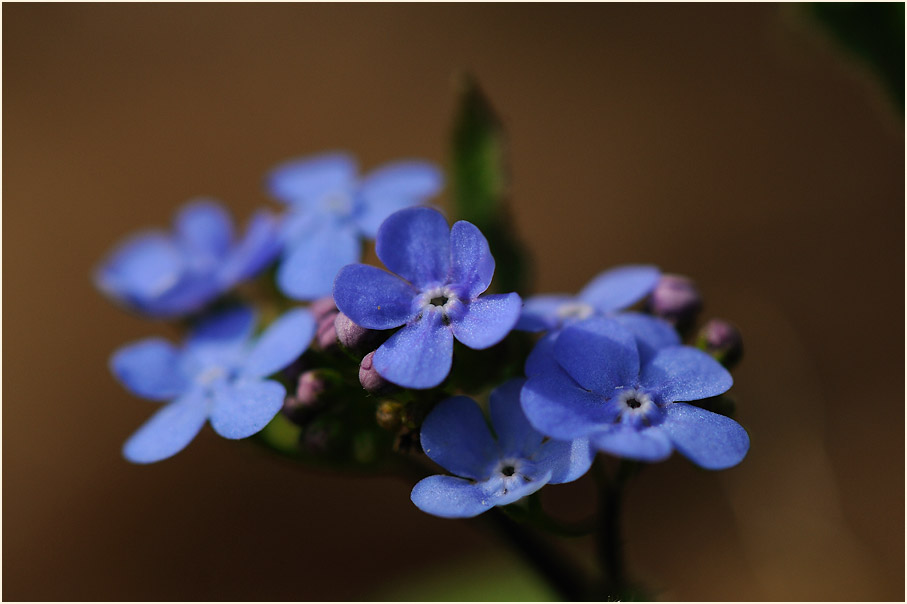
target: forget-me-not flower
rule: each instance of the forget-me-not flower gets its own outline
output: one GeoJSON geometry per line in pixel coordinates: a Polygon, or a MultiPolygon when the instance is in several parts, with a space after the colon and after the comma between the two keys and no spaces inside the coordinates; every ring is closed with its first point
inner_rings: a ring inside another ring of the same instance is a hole
{"type": "Polygon", "coordinates": [[[420,439],[425,453],[434,461],[456,476],[440,475],[429,476],[415,485],[410,497],[416,506],[428,513],[445,518],[465,518],[475,516],[493,507],[510,504],[538,490],[546,484],[566,483],[578,479],[588,471],[595,455],[586,439],[564,440],[547,439],[529,424],[520,406],[520,392],[524,379],[509,380],[493,391],[490,398],[490,414],[495,437],[490,431],[480,408],[472,399],[464,396],[453,397],[442,402],[432,410],[422,425],[420,439]]]}
{"type": "Polygon", "coordinates": [[[289,365],[304,352],[314,334],[315,321],[307,309],[292,309],[270,324],[260,336],[252,338],[256,318],[249,308],[238,308],[221,312],[205,320],[193,331],[182,349],[161,338],[146,339],[119,349],[111,359],[111,370],[124,386],[139,397],[168,403],[124,443],[123,454],[128,460],[137,463],[152,463],[174,455],[188,445],[207,420],[218,434],[229,439],[245,438],[259,431],[281,410],[286,391],[282,384],[265,378],[289,365]]]}
{"type": "Polygon", "coordinates": [[[162,231],[148,231],[132,237],[117,247],[95,272],[96,286],[114,300],[134,310],[156,317],[175,317],[196,312],[243,280],[253,277],[274,260],[279,252],[279,220],[263,210],[254,215],[244,235],[237,240],[231,217],[221,204],[212,200],[199,200],[186,204],[177,214],[173,233],[162,231]]]}
{"type": "Polygon", "coordinates": [[[495,266],[487,241],[477,227],[467,221],[459,221],[450,228],[441,212],[428,208],[409,208],[392,214],[381,226],[377,235],[376,253],[393,275],[370,265],[356,264],[346,266],[338,274],[333,288],[336,306],[355,323],[369,329],[388,329],[406,325],[376,350],[372,364],[381,376],[400,386],[411,388],[431,388],[441,383],[451,370],[454,337],[472,349],[485,349],[499,342],[511,331],[519,316],[522,301],[516,293],[480,296],[490,285],[495,266]]]}
{"type": "Polygon", "coordinates": [[[267,186],[270,194],[291,207],[283,231],[285,249],[277,274],[278,287],[289,297],[301,300],[311,300],[330,294],[335,276],[342,266],[360,261],[363,238],[373,240],[381,223],[395,211],[422,203],[439,192],[443,184],[443,175],[437,167],[425,161],[400,161],[387,164],[360,178],[355,159],[344,153],[331,153],[289,161],[275,168],[268,177],[267,186]]]}
{"type": "Polygon", "coordinates": [[[522,406],[532,425],[546,435],[557,439],[588,438],[596,449],[629,459],[651,462],[666,459],[675,449],[698,465],[708,469],[722,469],[738,464],[748,452],[749,438],[745,430],[733,420],[680,401],[693,401],[722,394],[732,386],[732,378],[725,368],[703,351],[687,346],[672,346],[661,349],[642,362],[634,335],[615,320],[596,317],[565,327],[554,345],[553,367],[530,377],[521,394],[522,406]]]}
{"type": "Polygon", "coordinates": [[[536,344],[526,361],[525,370],[527,375],[533,375],[552,365],[550,360],[558,335],[565,326],[594,316],[607,316],[619,321],[636,335],[643,354],[649,354],[661,347],[680,344],[680,337],[669,323],[652,316],[635,312],[617,312],[641,300],[652,292],[659,280],[661,273],[657,267],[646,265],[625,265],[602,272],[594,278],[575,296],[564,294],[545,294],[531,297],[526,301],[515,329],[532,332],[547,332],[536,344]]]}

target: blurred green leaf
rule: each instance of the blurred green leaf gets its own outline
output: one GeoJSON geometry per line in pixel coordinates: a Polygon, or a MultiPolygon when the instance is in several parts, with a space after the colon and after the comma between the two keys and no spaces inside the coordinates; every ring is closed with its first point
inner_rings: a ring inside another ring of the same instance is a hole
{"type": "Polygon", "coordinates": [[[407,575],[398,585],[389,586],[375,596],[375,600],[394,601],[555,601],[559,598],[545,582],[515,557],[501,555],[492,557],[484,556],[466,563],[448,564],[438,570],[407,575]]]}
{"type": "Polygon", "coordinates": [[[503,127],[490,102],[472,76],[464,74],[458,82],[458,103],[452,133],[451,164],[453,201],[457,218],[470,222],[478,227],[486,237],[497,265],[493,290],[504,292],[524,290],[528,276],[527,253],[518,240],[508,208],[509,183],[505,135],[503,127]]]}
{"type": "Polygon", "coordinates": [[[905,63],[905,3],[868,3],[814,3],[808,5],[808,11],[847,51],[864,61],[880,77],[890,96],[903,115],[904,105],[905,63]]]}
{"type": "Polygon", "coordinates": [[[490,103],[472,76],[464,75],[460,80],[458,93],[459,99],[452,137],[453,191],[458,217],[474,224],[483,230],[494,221],[498,208],[505,198],[507,190],[507,180],[505,160],[505,144],[502,126],[490,103]]]}

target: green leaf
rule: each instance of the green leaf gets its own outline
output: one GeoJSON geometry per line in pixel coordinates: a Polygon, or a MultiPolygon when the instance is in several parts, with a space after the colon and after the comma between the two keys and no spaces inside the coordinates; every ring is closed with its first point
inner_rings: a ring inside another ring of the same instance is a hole
{"type": "Polygon", "coordinates": [[[904,99],[905,65],[904,58],[905,31],[904,24],[905,12],[904,3],[846,3],[812,3],[807,5],[810,13],[848,52],[863,61],[881,80],[894,104],[903,115],[904,99]]]}
{"type": "Polygon", "coordinates": [[[498,209],[507,195],[507,184],[504,135],[502,126],[490,103],[481,90],[473,77],[466,75],[460,79],[458,93],[459,99],[452,137],[453,191],[458,217],[474,224],[483,230],[495,221],[498,209]]]}
{"type": "Polygon", "coordinates": [[[509,184],[505,135],[503,127],[490,102],[472,76],[464,74],[458,82],[458,103],[452,134],[451,165],[453,201],[457,217],[476,225],[487,238],[498,268],[492,290],[502,292],[520,291],[524,289],[528,275],[528,264],[525,250],[518,240],[508,208],[509,184]]]}
{"type": "Polygon", "coordinates": [[[389,585],[379,593],[373,594],[374,600],[395,601],[557,601],[558,597],[545,582],[517,558],[503,552],[496,555],[473,556],[468,560],[444,564],[437,569],[407,574],[405,578],[389,585]]]}

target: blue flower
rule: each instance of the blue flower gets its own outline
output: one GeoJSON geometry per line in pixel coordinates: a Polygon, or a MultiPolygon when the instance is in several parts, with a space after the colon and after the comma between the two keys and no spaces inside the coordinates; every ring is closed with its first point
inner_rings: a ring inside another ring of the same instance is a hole
{"type": "Polygon", "coordinates": [[[648,357],[660,348],[681,344],[679,336],[672,326],[664,320],[637,312],[617,312],[641,300],[654,289],[661,276],[658,267],[643,265],[626,265],[600,273],[575,296],[564,294],[548,294],[530,297],[526,302],[515,329],[528,332],[548,331],[539,341],[527,359],[525,369],[527,375],[534,375],[551,365],[551,358],[557,338],[563,328],[576,322],[595,316],[607,316],[620,322],[635,335],[642,355],[648,357]]]}
{"type": "Polygon", "coordinates": [[[377,349],[373,359],[375,369],[390,382],[409,388],[431,388],[441,383],[451,370],[454,337],[472,349],[485,349],[501,341],[511,331],[519,316],[522,301],[516,293],[480,297],[490,284],[496,266],[486,239],[474,225],[461,220],[449,228],[445,219],[438,211],[427,208],[409,208],[392,214],[379,228],[375,251],[384,264],[399,277],[372,266],[356,264],[346,266],[337,275],[334,287],[334,297],[337,307],[355,323],[369,329],[387,329],[406,325],[377,349]]]}
{"type": "Polygon", "coordinates": [[[732,377],[718,362],[700,350],[685,346],[664,347],[642,363],[635,336],[617,321],[603,318],[591,318],[563,329],[555,344],[553,358],[555,366],[530,377],[521,395],[523,408],[532,425],[546,435],[557,439],[589,438],[594,448],[617,456],[648,462],[663,460],[675,449],[701,467],[714,470],[730,467],[744,459],[749,447],[749,438],[745,430],[733,420],[680,401],[693,401],[719,395],[732,386],[732,377]]]}
{"type": "Polygon", "coordinates": [[[219,313],[202,322],[190,335],[184,347],[180,350],[166,340],[155,338],[140,341],[120,349],[111,358],[111,371],[128,390],[143,398],[168,402],[125,443],[122,453],[127,460],[137,463],[152,463],[174,455],[188,445],[208,419],[217,434],[232,439],[245,438],[261,430],[282,407],[286,389],[279,382],[263,379],[287,366],[303,353],[314,334],[315,321],[307,309],[290,310],[275,321],[257,338],[251,338],[256,321],[253,312],[245,307],[219,313]]]}
{"type": "Polygon", "coordinates": [[[388,164],[360,178],[355,160],[347,154],[332,153],[289,161],[275,168],[268,177],[267,186],[272,196],[292,206],[283,230],[285,250],[277,275],[278,286],[289,297],[301,300],[311,300],[330,294],[334,278],[341,267],[361,260],[362,238],[373,239],[381,223],[394,211],[422,203],[442,189],[443,175],[433,164],[419,161],[402,161],[388,164]]]}
{"type": "Polygon", "coordinates": [[[411,497],[414,504],[427,513],[446,518],[465,518],[475,516],[493,507],[510,504],[538,490],[545,485],[574,481],[586,473],[595,455],[585,438],[566,441],[546,439],[530,425],[520,407],[520,390],[525,380],[517,379],[505,383],[491,393],[490,404],[491,421],[497,438],[493,437],[477,404],[471,398],[459,396],[445,400],[432,410],[422,425],[420,438],[425,453],[434,461],[456,476],[438,475],[429,476],[415,485],[411,497]]]}
{"type": "Polygon", "coordinates": [[[275,259],[279,251],[279,223],[275,216],[263,211],[253,217],[243,237],[235,240],[232,219],[219,203],[209,200],[198,200],[185,205],[176,216],[174,232],[150,231],[134,236],[120,245],[95,272],[96,286],[114,300],[134,310],[156,317],[175,317],[196,312],[241,281],[253,277],[275,259]]]}

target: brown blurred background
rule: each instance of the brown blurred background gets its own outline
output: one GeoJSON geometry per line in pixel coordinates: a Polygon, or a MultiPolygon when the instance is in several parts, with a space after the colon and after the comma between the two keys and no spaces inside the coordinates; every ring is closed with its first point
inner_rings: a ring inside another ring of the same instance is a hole
{"type": "MultiPolygon", "coordinates": [[[[155,408],[127,394],[107,373],[107,356],[126,341],[161,333],[164,327],[126,315],[91,289],[91,268],[121,236],[147,226],[167,224],[182,201],[201,194],[222,198],[242,220],[267,200],[260,183],[269,167],[289,157],[339,148],[357,153],[366,169],[402,156],[444,161],[453,102],[451,76],[463,67],[474,71],[504,118],[510,135],[516,227],[535,255],[539,291],[575,291],[597,272],[622,262],[650,262],[695,277],[707,300],[706,316],[731,318],[744,332],[748,356],[735,375],[738,418],[751,432],[753,450],[739,468],[719,473],[702,472],[678,456],[646,470],[628,494],[626,535],[631,573],[671,600],[901,600],[904,596],[904,263],[904,127],[876,80],[788,9],[772,5],[150,5],[6,4],[3,11],[4,384],[3,427],[3,597],[8,600],[314,600],[386,598],[442,569],[509,559],[505,547],[474,522],[445,521],[422,514],[407,500],[411,483],[391,478],[340,476],[297,467],[205,431],[181,455],[150,467],[131,466],[119,457],[120,444],[155,408]]],[[[562,492],[586,497],[582,483],[562,492]]]]}

